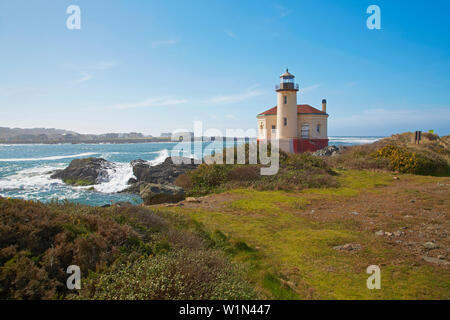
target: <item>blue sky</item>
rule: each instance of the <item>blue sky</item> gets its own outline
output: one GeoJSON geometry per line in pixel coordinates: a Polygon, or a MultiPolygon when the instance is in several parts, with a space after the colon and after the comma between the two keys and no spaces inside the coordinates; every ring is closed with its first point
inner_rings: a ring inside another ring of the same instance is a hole
{"type": "Polygon", "coordinates": [[[260,0],[235,1],[231,0],[111,1],[0,0],[0,126],[15,127],[57,127],[87,133],[122,132],[137,131],[153,135],[182,128],[191,129],[195,120],[202,120],[205,128],[256,128],[256,114],[276,105],[275,85],[287,66],[301,86],[299,101],[319,108],[323,98],[328,99],[329,135],[388,135],[398,132],[433,129],[441,135],[450,135],[450,2],[446,0],[423,1],[305,0],[276,1],[260,0]],[[66,8],[73,3],[81,8],[81,30],[68,30],[66,8]],[[366,8],[373,3],[381,8],[381,30],[368,30],[366,8]]]}

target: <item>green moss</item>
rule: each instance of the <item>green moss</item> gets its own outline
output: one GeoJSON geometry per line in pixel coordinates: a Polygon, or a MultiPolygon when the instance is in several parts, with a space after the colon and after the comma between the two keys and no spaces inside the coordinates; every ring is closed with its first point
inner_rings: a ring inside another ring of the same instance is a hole
{"type": "MultiPolygon", "coordinates": [[[[298,212],[304,210],[312,200],[325,200],[331,197],[335,200],[356,196],[363,192],[378,192],[393,183],[392,173],[350,170],[339,172],[340,188],[308,189],[302,192],[262,191],[243,189],[228,191],[234,200],[224,206],[227,210],[207,208],[209,210],[182,208],[174,208],[169,210],[190,215],[202,228],[203,232],[214,230],[212,238],[224,243],[223,247],[238,261],[248,263],[251,267],[249,277],[255,281],[260,291],[266,298],[287,299],[308,299],[312,298],[331,299],[420,299],[425,298],[448,299],[450,294],[450,280],[443,269],[426,266],[411,267],[416,261],[414,257],[406,255],[399,249],[390,245],[369,231],[362,231],[361,222],[354,219],[342,219],[323,221],[318,221],[298,212]],[[382,274],[382,290],[368,290],[365,282],[369,276],[366,272],[367,267],[374,264],[380,265],[382,274]],[[362,250],[350,253],[333,250],[333,246],[356,242],[362,246],[362,250]],[[228,244],[244,242],[246,247],[255,248],[255,253],[231,247],[228,244]],[[298,286],[294,292],[285,285],[286,281],[279,279],[287,279],[289,283],[298,286]]],[[[414,179],[415,176],[401,175],[401,179],[414,179]]],[[[394,221],[392,227],[401,226],[394,221]]]]}
{"type": "Polygon", "coordinates": [[[67,179],[63,180],[63,182],[69,185],[80,186],[89,186],[94,184],[92,182],[87,180],[83,180],[79,179],[80,180],[70,179],[67,179]]]}
{"type": "Polygon", "coordinates": [[[269,291],[273,297],[274,299],[281,300],[295,300],[299,298],[297,294],[291,289],[290,288],[283,285],[277,277],[270,273],[267,273],[264,277],[262,281],[263,287],[269,291]]]}

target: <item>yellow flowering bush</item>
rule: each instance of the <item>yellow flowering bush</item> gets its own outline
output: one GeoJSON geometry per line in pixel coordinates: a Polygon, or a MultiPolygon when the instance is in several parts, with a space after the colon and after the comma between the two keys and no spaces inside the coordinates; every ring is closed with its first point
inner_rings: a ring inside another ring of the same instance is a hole
{"type": "Polygon", "coordinates": [[[449,175],[449,167],[446,160],[438,156],[429,154],[422,152],[409,151],[408,149],[392,145],[388,145],[376,151],[371,155],[376,159],[388,159],[390,168],[392,170],[398,171],[402,173],[407,173],[429,175],[449,175]]]}

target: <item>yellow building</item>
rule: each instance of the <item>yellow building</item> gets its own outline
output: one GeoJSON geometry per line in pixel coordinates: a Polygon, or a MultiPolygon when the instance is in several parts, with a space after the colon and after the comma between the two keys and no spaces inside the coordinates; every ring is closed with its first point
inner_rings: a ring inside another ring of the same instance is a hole
{"type": "Polygon", "coordinates": [[[274,133],[279,141],[281,150],[288,152],[298,153],[308,151],[315,151],[328,146],[327,123],[329,116],[326,111],[326,99],[322,100],[322,111],[306,104],[297,104],[297,94],[299,87],[294,81],[295,77],[287,70],[281,77],[280,84],[276,86],[277,98],[277,106],[274,107],[262,113],[257,116],[258,126],[258,140],[270,140],[274,133]]]}

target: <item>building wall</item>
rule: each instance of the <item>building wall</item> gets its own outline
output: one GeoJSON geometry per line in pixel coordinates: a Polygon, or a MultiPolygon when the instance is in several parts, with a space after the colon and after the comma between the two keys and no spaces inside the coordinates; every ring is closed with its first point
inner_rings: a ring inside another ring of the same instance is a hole
{"type": "Polygon", "coordinates": [[[258,117],[258,139],[266,139],[270,140],[272,135],[271,136],[272,126],[275,126],[276,129],[277,122],[277,118],[276,115],[271,115],[267,116],[262,116],[258,117]],[[266,133],[264,130],[261,130],[261,124],[263,124],[263,129],[266,129],[266,133]]]}
{"type": "Polygon", "coordinates": [[[310,114],[312,115],[306,114],[300,114],[298,121],[298,135],[297,133],[298,138],[301,138],[302,129],[302,125],[309,124],[309,139],[328,139],[327,126],[327,120],[328,116],[322,115],[310,114]],[[317,125],[320,125],[320,132],[317,131],[317,125]]]}
{"type": "Polygon", "coordinates": [[[289,139],[296,138],[298,130],[297,103],[297,92],[293,90],[291,91],[281,91],[277,92],[277,129],[278,139],[289,139]],[[287,120],[287,125],[284,124],[285,117],[287,120]],[[285,96],[287,99],[287,103],[285,103],[285,96]]]}

